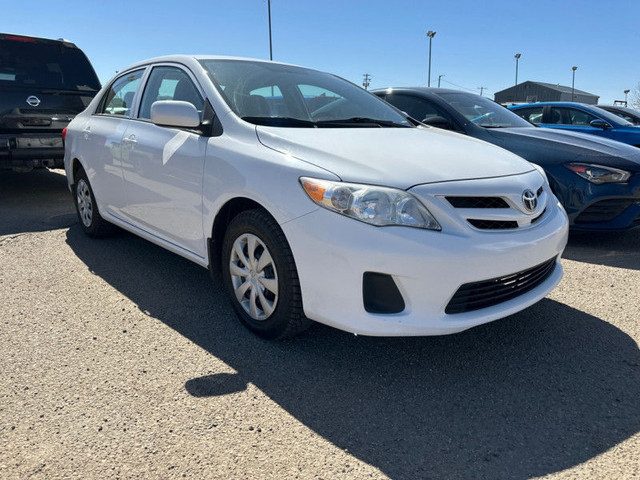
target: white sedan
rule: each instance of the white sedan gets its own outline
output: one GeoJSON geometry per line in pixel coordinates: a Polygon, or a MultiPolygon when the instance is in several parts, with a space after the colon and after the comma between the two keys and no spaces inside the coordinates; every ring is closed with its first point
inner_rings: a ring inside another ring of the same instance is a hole
{"type": "Polygon", "coordinates": [[[335,75],[295,66],[257,60],[204,56],[168,56],[138,63],[120,72],[66,128],[65,168],[82,229],[91,237],[105,236],[116,225],[220,274],[239,319],[254,333],[269,338],[283,338],[300,332],[314,320],[351,332],[368,335],[432,335],[453,333],[515,313],[540,300],[558,283],[563,273],[559,260],[567,240],[567,218],[539,168],[502,149],[461,135],[419,125],[376,97],[335,75]]]}

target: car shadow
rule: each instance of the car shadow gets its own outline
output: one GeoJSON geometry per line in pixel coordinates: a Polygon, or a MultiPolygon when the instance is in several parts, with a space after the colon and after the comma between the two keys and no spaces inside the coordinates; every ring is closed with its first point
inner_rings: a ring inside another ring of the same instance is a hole
{"type": "Polygon", "coordinates": [[[138,305],[138,307],[235,369],[236,374],[193,375],[183,388],[204,403],[211,397],[244,390],[250,381],[299,421],[330,442],[395,479],[438,478],[531,478],[567,469],[599,455],[640,431],[640,351],[632,338],[614,326],[598,318],[552,300],[545,300],[517,315],[452,336],[413,338],[378,338],[355,336],[320,325],[287,342],[266,342],[249,333],[237,322],[220,285],[211,283],[208,271],[126,232],[98,242],[86,238],[77,224],[68,230],[67,243],[88,268],[138,305]]]}
{"type": "Polygon", "coordinates": [[[0,235],[9,235],[30,232],[36,232],[68,227],[77,222],[74,204],[68,189],[66,177],[62,170],[51,171],[47,169],[40,169],[25,173],[18,173],[0,170],[0,235]]]}
{"type": "Polygon", "coordinates": [[[640,229],[617,232],[571,232],[568,244],[563,254],[563,258],[581,262],[627,269],[640,270],[640,229]]]}

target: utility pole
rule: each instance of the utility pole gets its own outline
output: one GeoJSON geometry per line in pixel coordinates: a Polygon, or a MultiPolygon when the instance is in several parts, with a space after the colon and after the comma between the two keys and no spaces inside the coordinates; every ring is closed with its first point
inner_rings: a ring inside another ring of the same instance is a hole
{"type": "Polygon", "coordinates": [[[521,53],[516,53],[514,57],[516,61],[515,78],[515,84],[516,88],[515,97],[516,101],[519,101],[518,96],[518,89],[519,91],[518,84],[518,68],[519,60],[521,56],[521,53]]]}
{"type": "Polygon", "coordinates": [[[440,88],[441,84],[441,79],[444,75],[445,77],[445,74],[442,74],[438,76],[438,88],[440,88]]]}
{"type": "Polygon", "coordinates": [[[477,87],[480,91],[480,96],[484,95],[483,94],[483,91],[489,87],[485,87],[481,86],[482,87],[477,87]]]}
{"type": "Polygon", "coordinates": [[[628,107],[627,98],[627,96],[630,91],[631,90],[627,89],[625,91],[624,89],[625,99],[625,107],[628,107]]]}
{"type": "Polygon", "coordinates": [[[368,90],[369,85],[370,87],[371,75],[367,73],[366,73],[364,74],[363,75],[363,82],[362,84],[366,91],[367,90],[368,90]]]}
{"type": "Polygon", "coordinates": [[[427,35],[429,38],[429,47],[428,68],[428,87],[430,87],[431,69],[431,58],[432,44],[432,40],[436,33],[435,31],[428,30],[427,35]]]}
{"type": "Polygon", "coordinates": [[[268,0],[268,14],[269,34],[269,41],[270,57],[270,61],[273,61],[272,46],[272,38],[271,17],[271,4],[270,0],[268,0]]]}

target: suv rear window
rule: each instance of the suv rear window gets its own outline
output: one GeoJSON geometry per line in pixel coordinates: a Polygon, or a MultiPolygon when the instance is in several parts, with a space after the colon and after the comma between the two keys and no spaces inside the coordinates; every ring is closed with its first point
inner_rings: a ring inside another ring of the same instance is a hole
{"type": "Polygon", "coordinates": [[[60,42],[39,40],[27,37],[23,40],[12,40],[0,37],[0,88],[9,86],[65,90],[96,91],[100,89],[99,81],[89,62],[83,52],[77,48],[69,47],[60,42]]]}

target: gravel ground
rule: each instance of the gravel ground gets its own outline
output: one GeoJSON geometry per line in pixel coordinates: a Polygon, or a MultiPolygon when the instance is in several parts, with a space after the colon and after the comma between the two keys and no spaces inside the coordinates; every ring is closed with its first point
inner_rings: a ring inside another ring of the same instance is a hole
{"type": "Polygon", "coordinates": [[[548,298],[517,315],[456,335],[445,337],[391,339],[358,337],[319,325],[295,339],[277,344],[257,339],[238,324],[220,286],[212,283],[206,270],[125,232],[101,241],[86,238],[78,227],[63,173],[43,171],[26,174],[0,173],[0,478],[101,478],[344,479],[388,478],[403,479],[640,478],[640,232],[572,236],[563,261],[566,277],[548,298]]]}

